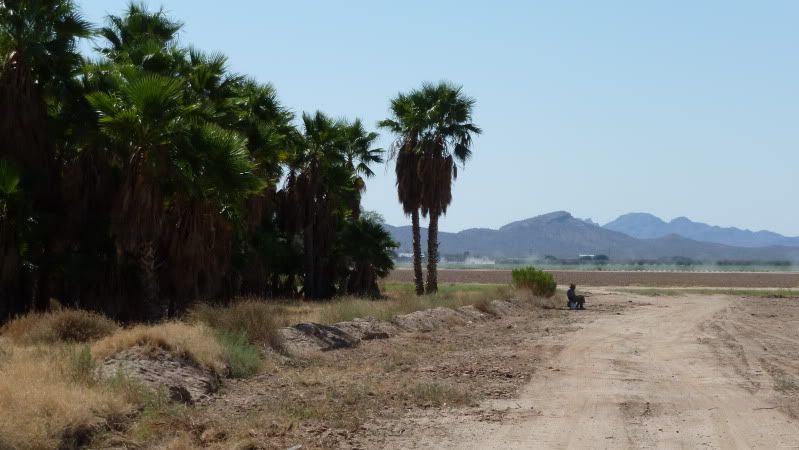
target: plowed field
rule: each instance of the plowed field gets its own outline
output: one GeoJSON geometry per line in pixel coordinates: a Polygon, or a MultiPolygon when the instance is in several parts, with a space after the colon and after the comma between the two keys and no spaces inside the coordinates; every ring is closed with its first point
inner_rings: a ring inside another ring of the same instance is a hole
{"type": "MultiPolygon", "coordinates": [[[[793,272],[662,272],[610,271],[563,271],[553,270],[552,273],[560,285],[572,283],[584,286],[636,286],[659,287],[709,287],[732,288],[792,288],[799,287],[799,273],[793,272]]],[[[509,283],[511,279],[511,270],[455,269],[440,269],[438,273],[439,282],[478,283],[509,283]]],[[[389,280],[394,281],[413,282],[413,272],[409,269],[397,269],[390,274],[389,280]]]]}

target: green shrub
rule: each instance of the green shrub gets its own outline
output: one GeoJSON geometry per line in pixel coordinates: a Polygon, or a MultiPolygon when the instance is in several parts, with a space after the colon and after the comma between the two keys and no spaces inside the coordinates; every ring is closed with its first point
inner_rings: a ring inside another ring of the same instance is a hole
{"type": "Polygon", "coordinates": [[[232,331],[223,331],[217,333],[216,337],[218,341],[223,348],[224,359],[230,370],[230,375],[235,378],[244,378],[256,374],[261,367],[261,361],[258,348],[253,345],[245,333],[232,331]]]}
{"type": "Polygon", "coordinates": [[[512,274],[513,284],[518,288],[531,290],[534,295],[548,298],[555,294],[557,285],[553,276],[549,273],[531,266],[521,268],[513,269],[512,274]]]}

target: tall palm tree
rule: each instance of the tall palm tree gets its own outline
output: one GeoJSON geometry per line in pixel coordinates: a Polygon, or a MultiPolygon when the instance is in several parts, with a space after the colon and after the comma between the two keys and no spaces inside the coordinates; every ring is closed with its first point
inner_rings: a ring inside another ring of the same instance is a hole
{"type": "Polygon", "coordinates": [[[416,94],[426,111],[426,125],[417,148],[420,157],[419,170],[422,181],[421,210],[423,215],[429,215],[428,244],[428,256],[426,294],[437,293],[438,231],[439,217],[446,212],[452,198],[452,183],[457,177],[457,163],[464,164],[471,157],[472,137],[482,132],[472,121],[472,112],[476,100],[462,93],[462,87],[444,82],[436,84],[425,84],[416,94]]]}
{"type": "Polygon", "coordinates": [[[338,202],[334,188],[340,185],[345,176],[342,149],[342,123],[318,111],[313,115],[303,112],[302,119],[303,131],[301,140],[293,150],[289,160],[289,169],[284,188],[288,195],[288,203],[294,207],[293,221],[296,227],[300,228],[303,245],[303,295],[310,299],[322,299],[332,297],[334,290],[330,261],[333,247],[334,223],[334,210],[337,206],[338,202]]]}
{"type": "Polygon", "coordinates": [[[184,87],[181,80],[143,73],[135,69],[131,69],[120,75],[116,89],[110,92],[98,92],[89,95],[88,100],[98,112],[100,127],[111,147],[124,163],[125,176],[112,213],[112,228],[119,254],[132,254],[137,260],[142,285],[144,317],[151,320],[161,317],[157,271],[157,244],[162,235],[166,201],[161,181],[168,177],[172,157],[176,151],[174,147],[185,131],[184,122],[193,110],[182,103],[184,87]]]}
{"type": "Polygon", "coordinates": [[[452,199],[452,183],[457,177],[457,163],[465,163],[471,155],[472,136],[481,133],[480,129],[472,123],[472,110],[476,100],[464,95],[461,87],[443,82],[436,84],[425,83],[422,87],[407,94],[399,94],[391,103],[393,118],[380,122],[380,126],[390,130],[399,136],[393,147],[393,154],[397,160],[396,168],[398,193],[405,212],[412,216],[414,237],[414,264],[417,293],[425,292],[429,294],[437,292],[438,232],[438,222],[441,215],[445,214],[452,199]],[[422,283],[418,213],[429,217],[426,286],[422,283]]]}
{"type": "MultiPolygon", "coordinates": [[[[4,0],[0,6],[0,143],[0,158],[5,158],[17,165],[21,175],[19,190],[27,200],[32,216],[27,219],[33,226],[34,237],[30,242],[4,246],[1,252],[19,252],[22,245],[27,247],[27,266],[36,268],[36,281],[21,281],[23,267],[0,267],[0,296],[15,302],[26,302],[29,296],[34,294],[33,305],[38,310],[45,309],[49,302],[50,275],[54,262],[53,250],[57,243],[62,203],[60,192],[60,157],[57,153],[58,137],[54,135],[53,117],[48,111],[58,111],[67,99],[74,75],[82,60],[77,50],[77,41],[90,35],[91,27],[80,15],[71,0],[4,0]],[[20,284],[29,284],[28,288],[20,288],[20,284]]],[[[10,254],[0,254],[0,261],[22,261],[19,254],[13,259],[10,254]]],[[[4,228],[8,229],[14,226],[8,218],[4,228]]]]}
{"type": "Polygon", "coordinates": [[[422,263],[420,217],[422,180],[419,175],[419,153],[417,148],[419,144],[422,131],[425,127],[424,112],[420,107],[418,95],[412,95],[400,93],[392,100],[390,106],[392,117],[379,122],[378,126],[395,134],[397,138],[391,147],[389,157],[396,160],[395,172],[398,198],[405,214],[410,216],[412,221],[412,235],[413,257],[415,288],[417,295],[424,295],[424,283],[422,263]]]}
{"type": "Polygon", "coordinates": [[[119,63],[126,62],[140,67],[147,71],[165,74],[176,71],[181,62],[180,55],[185,54],[184,50],[178,47],[176,39],[179,32],[182,28],[183,24],[170,18],[163,10],[151,11],[142,3],[131,2],[124,14],[119,16],[111,15],[107,17],[108,24],[97,32],[106,40],[106,46],[96,49],[112,61],[119,63]]]}
{"type": "Polygon", "coordinates": [[[360,208],[361,197],[366,187],[364,178],[371,178],[375,174],[368,165],[383,163],[383,148],[372,148],[379,137],[378,133],[366,131],[360,119],[356,119],[353,123],[345,125],[343,130],[344,138],[344,153],[347,168],[351,171],[353,178],[353,185],[355,193],[352,198],[350,207],[353,221],[358,221],[361,213],[360,208]]]}

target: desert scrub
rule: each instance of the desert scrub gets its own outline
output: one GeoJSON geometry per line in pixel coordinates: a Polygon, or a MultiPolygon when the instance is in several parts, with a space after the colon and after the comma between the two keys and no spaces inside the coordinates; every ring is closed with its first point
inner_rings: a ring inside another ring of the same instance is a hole
{"type": "Polygon", "coordinates": [[[549,273],[531,266],[513,269],[512,278],[514,286],[521,289],[526,289],[531,291],[533,295],[546,297],[548,298],[555,294],[557,286],[553,276],[549,273]]]}
{"type": "Polygon", "coordinates": [[[228,306],[197,305],[189,312],[190,321],[201,323],[224,334],[232,334],[245,335],[252,343],[268,345],[279,352],[282,348],[282,341],[277,331],[281,327],[290,325],[293,314],[284,305],[280,304],[254,300],[243,300],[228,306]]]}
{"type": "Polygon", "coordinates": [[[105,316],[91,312],[82,310],[63,309],[44,313],[31,313],[17,318],[8,323],[0,330],[1,334],[17,344],[46,344],[58,342],[88,342],[113,334],[118,328],[117,324],[105,316]]]}
{"type": "Polygon", "coordinates": [[[370,300],[353,297],[342,297],[326,303],[322,305],[319,314],[319,318],[322,323],[333,323],[360,318],[373,317],[380,320],[391,320],[394,316],[440,307],[455,309],[464,306],[512,298],[513,294],[511,287],[507,285],[467,283],[441,283],[438,293],[421,297],[416,295],[412,283],[386,283],[384,287],[387,298],[379,300],[370,300]]]}
{"type": "Polygon", "coordinates": [[[0,366],[0,449],[84,448],[104,419],[108,423],[118,423],[133,410],[130,404],[103,385],[92,381],[90,372],[93,365],[87,358],[86,347],[61,344],[44,346],[16,346],[4,349],[5,354],[4,361],[0,366]]]}

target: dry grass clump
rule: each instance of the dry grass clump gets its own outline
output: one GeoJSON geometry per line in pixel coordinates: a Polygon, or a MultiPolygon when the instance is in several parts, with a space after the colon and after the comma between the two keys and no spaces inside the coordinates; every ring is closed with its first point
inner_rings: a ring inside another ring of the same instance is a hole
{"type": "Polygon", "coordinates": [[[411,386],[408,392],[411,398],[418,406],[425,407],[464,406],[470,406],[475,404],[474,397],[467,391],[459,387],[453,385],[442,383],[418,383],[411,386]]]}
{"type": "Polygon", "coordinates": [[[495,307],[493,306],[492,301],[486,299],[478,302],[473,305],[477,310],[486,314],[490,315],[497,316],[498,314],[495,307]]]}
{"type": "Polygon", "coordinates": [[[562,291],[558,290],[551,297],[543,297],[533,294],[529,289],[517,289],[513,297],[536,307],[544,309],[561,309],[565,308],[567,303],[566,294],[562,291]]]}
{"type": "Polygon", "coordinates": [[[63,309],[44,313],[31,313],[17,318],[7,324],[0,330],[2,334],[17,344],[30,344],[64,342],[87,342],[107,336],[115,332],[119,328],[116,323],[102,315],[82,310],[63,309]]]}
{"type": "Polygon", "coordinates": [[[0,363],[0,448],[11,449],[78,448],[88,444],[93,434],[110,424],[116,423],[131,411],[131,406],[103,386],[92,383],[85,375],[87,368],[82,350],[73,346],[49,347],[12,347],[3,345],[3,359],[0,363]]]}
{"type": "Polygon", "coordinates": [[[379,320],[390,320],[395,316],[438,307],[457,308],[464,306],[488,303],[494,300],[504,300],[512,298],[514,294],[513,289],[507,285],[500,285],[456,283],[442,284],[439,288],[439,292],[433,295],[417,296],[414,292],[412,283],[387,283],[384,287],[387,298],[380,300],[373,300],[351,297],[345,297],[326,303],[320,307],[319,316],[319,321],[323,323],[333,323],[360,318],[373,317],[379,320]]]}
{"type": "Polygon", "coordinates": [[[220,373],[225,370],[225,360],[222,346],[209,332],[200,326],[187,324],[179,322],[168,322],[155,325],[139,325],[132,328],[122,330],[97,342],[92,345],[91,353],[95,360],[102,360],[119,352],[135,346],[142,346],[146,348],[161,348],[179,356],[220,373]]]}

